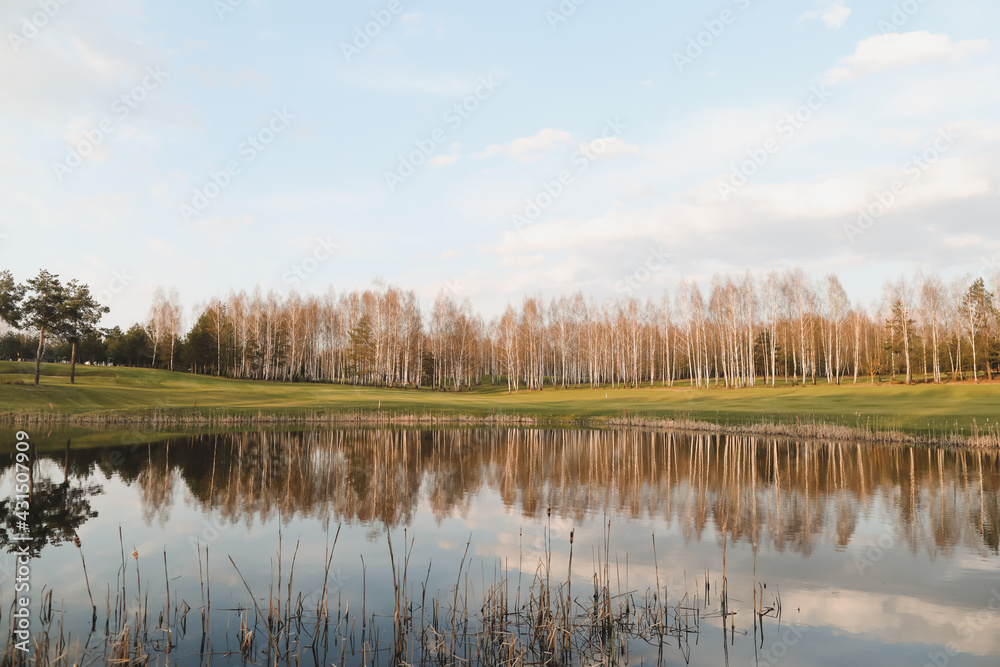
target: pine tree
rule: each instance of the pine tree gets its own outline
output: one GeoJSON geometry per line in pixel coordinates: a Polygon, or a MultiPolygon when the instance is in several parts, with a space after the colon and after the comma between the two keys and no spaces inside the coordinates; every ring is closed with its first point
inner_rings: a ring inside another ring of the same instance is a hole
{"type": "Polygon", "coordinates": [[[38,330],[39,339],[36,355],[34,385],[38,386],[40,377],[40,363],[44,352],[45,334],[53,329],[57,329],[64,317],[65,289],[56,276],[42,269],[36,277],[27,281],[27,288],[28,296],[23,303],[24,325],[38,330]]]}
{"type": "Polygon", "coordinates": [[[24,296],[25,291],[24,287],[15,283],[11,273],[9,271],[0,272],[0,319],[13,327],[17,326],[21,316],[20,304],[24,296]]]}
{"type": "Polygon", "coordinates": [[[349,333],[350,343],[348,359],[350,365],[349,372],[359,381],[363,383],[369,370],[373,351],[372,331],[366,315],[361,317],[349,333]]]}
{"type": "Polygon", "coordinates": [[[100,305],[91,295],[89,287],[72,279],[65,287],[64,294],[62,318],[57,327],[58,331],[71,345],[71,367],[70,384],[75,384],[75,371],[77,347],[81,339],[93,333],[97,330],[96,326],[103,315],[111,311],[108,307],[100,305]]]}

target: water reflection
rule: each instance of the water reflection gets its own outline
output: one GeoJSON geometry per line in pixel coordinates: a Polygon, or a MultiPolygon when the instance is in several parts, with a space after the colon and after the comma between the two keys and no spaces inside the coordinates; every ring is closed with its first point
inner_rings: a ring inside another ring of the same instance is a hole
{"type": "MultiPolygon", "coordinates": [[[[1000,466],[995,452],[856,445],[737,437],[644,432],[481,430],[457,431],[406,431],[360,430],[294,433],[247,433],[190,437],[143,446],[123,457],[120,450],[88,449],[74,452],[65,462],[67,476],[85,483],[96,469],[139,488],[145,521],[165,523],[180,484],[203,511],[211,511],[230,524],[268,522],[280,514],[396,527],[411,524],[424,490],[428,507],[438,519],[467,513],[472,499],[487,489],[495,490],[505,505],[529,517],[539,517],[550,507],[556,515],[578,521],[605,514],[631,518],[658,517],[677,527],[686,539],[700,541],[708,528],[721,528],[729,539],[809,555],[817,543],[849,544],[861,522],[877,507],[895,525],[894,541],[915,551],[950,554],[953,547],[983,548],[996,555],[1000,546],[1000,466]]],[[[64,509],[56,522],[62,535],[88,518],[86,496],[98,492],[91,487],[69,488],[67,483],[38,486],[41,501],[64,509]]],[[[59,454],[49,454],[54,463],[64,464],[59,454]]]]}
{"type": "Polygon", "coordinates": [[[0,500],[0,548],[11,552],[24,550],[35,559],[46,545],[56,546],[72,541],[80,527],[89,520],[97,517],[98,513],[92,509],[91,499],[103,492],[101,485],[87,482],[85,476],[76,471],[74,477],[76,484],[70,483],[70,458],[71,442],[67,441],[62,462],[62,481],[56,482],[47,477],[36,478],[37,465],[23,466],[17,470],[26,473],[28,490],[26,504],[20,502],[16,496],[0,500]]]}
{"type": "MultiPolygon", "coordinates": [[[[421,574],[411,600],[424,596],[480,613],[493,572],[520,610],[517,591],[531,583],[541,563],[586,603],[603,554],[605,579],[624,592],[657,591],[675,612],[673,629],[690,641],[664,660],[701,665],[750,664],[772,649],[789,651],[782,665],[813,665],[837,655],[837,664],[934,665],[930,656],[947,655],[949,667],[1000,659],[1000,560],[998,552],[1000,453],[635,431],[466,430],[442,431],[356,429],[313,432],[211,434],[105,447],[39,439],[39,461],[31,468],[34,589],[55,591],[60,627],[88,638],[107,652],[119,635],[114,622],[131,619],[144,638],[174,637],[170,664],[202,664],[209,653],[218,664],[242,662],[238,629],[258,617],[247,590],[265,611],[281,579],[280,549],[308,606],[330,585],[331,630],[324,653],[308,664],[364,664],[365,624],[357,621],[357,607],[382,637],[392,637],[394,597],[387,539],[413,550],[411,575],[421,574]],[[81,580],[84,555],[95,592],[103,590],[111,631],[93,633],[89,584],[81,580]],[[722,581],[733,598],[727,634],[718,608],[722,581]],[[780,624],[752,613],[780,599],[784,609],[780,624]],[[328,562],[329,535],[344,523],[336,558],[328,562]],[[702,622],[696,635],[686,634],[692,599],[702,622]],[[79,532],[83,548],[58,549],[79,532]],[[150,607],[153,621],[138,623],[136,611],[150,607]],[[787,629],[796,631],[794,646],[779,644],[787,629]],[[697,602],[709,580],[714,600],[697,602]],[[156,609],[169,598],[175,608],[158,617],[156,609]],[[569,534],[575,534],[575,559],[570,556],[569,534]]],[[[0,539],[5,546],[17,523],[9,498],[0,501],[0,539]]],[[[296,631],[293,654],[316,645],[302,625],[296,631]]],[[[0,474],[8,483],[15,474],[13,456],[0,455],[0,474]]],[[[0,560],[0,589],[9,596],[11,569],[0,560]]],[[[283,610],[293,603],[286,573],[283,610]]],[[[99,664],[106,654],[91,654],[81,664],[99,664]]],[[[663,659],[655,650],[631,662],[663,659]]],[[[269,643],[259,638],[251,660],[269,643]]]]}

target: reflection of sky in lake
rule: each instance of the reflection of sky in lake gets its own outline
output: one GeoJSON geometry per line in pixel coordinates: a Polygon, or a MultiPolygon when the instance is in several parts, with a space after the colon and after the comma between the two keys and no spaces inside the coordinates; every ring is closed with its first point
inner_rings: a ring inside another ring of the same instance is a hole
{"type": "MultiPolygon", "coordinates": [[[[42,588],[52,589],[54,606],[65,610],[64,625],[91,647],[101,644],[107,596],[115,591],[125,549],[125,590],[135,608],[136,564],[129,553],[138,550],[143,595],[158,610],[165,595],[163,552],[167,552],[171,596],[190,605],[186,636],[170,658],[197,662],[201,598],[195,543],[209,544],[212,644],[215,651],[236,650],[234,608],[250,606],[247,591],[227,557],[232,557],[258,597],[277,579],[278,530],[281,525],[284,586],[296,547],[293,591],[314,607],[322,581],[325,546],[343,522],[330,577],[333,607],[361,608],[364,587],[368,614],[392,614],[392,585],[386,525],[399,560],[405,539],[413,541],[408,582],[418,599],[430,563],[429,592],[449,601],[466,543],[471,540],[463,585],[475,596],[505,571],[512,588],[529,585],[551,530],[553,578],[566,578],[572,529],[574,590],[585,596],[610,519],[611,572],[631,592],[666,585],[670,601],[703,592],[706,569],[715,592],[722,579],[723,553],[736,634],[728,647],[729,664],[754,664],[753,582],[766,584],[765,607],[779,593],[783,611],[781,626],[766,618],[760,651],[766,651],[791,627],[802,639],[778,646],[782,665],[863,664],[922,665],[947,652],[948,665],[1000,664],[1000,561],[996,544],[1000,471],[996,454],[850,445],[812,444],[640,433],[484,431],[438,432],[368,431],[286,435],[258,434],[180,438],[135,449],[72,448],[68,469],[70,484],[98,483],[105,492],[90,499],[97,516],[79,530],[99,619],[97,632],[87,640],[90,616],[79,553],[72,543],[45,547],[33,566],[33,600],[37,605],[42,588]]],[[[704,620],[690,664],[715,665],[725,662],[720,620],[704,620]]],[[[36,478],[63,479],[63,451],[44,447],[36,478]]],[[[13,490],[13,472],[1,458],[0,488],[13,490]]],[[[676,645],[664,655],[667,665],[685,662],[676,645]]],[[[1,582],[4,605],[12,598],[11,581],[1,582]]]]}

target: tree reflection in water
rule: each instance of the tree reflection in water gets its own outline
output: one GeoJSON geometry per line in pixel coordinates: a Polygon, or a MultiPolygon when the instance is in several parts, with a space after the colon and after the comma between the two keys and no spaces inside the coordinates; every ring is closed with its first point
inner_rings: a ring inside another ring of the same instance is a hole
{"type": "MultiPolygon", "coordinates": [[[[287,433],[261,432],[187,437],[145,446],[123,461],[106,450],[74,451],[72,468],[80,474],[97,468],[139,488],[147,522],[167,520],[176,484],[183,483],[195,503],[232,525],[295,515],[392,527],[410,524],[422,499],[439,519],[464,513],[477,494],[492,489],[507,507],[537,518],[549,508],[574,521],[607,513],[638,519],[656,515],[675,525],[687,540],[701,540],[707,528],[725,527],[726,539],[806,554],[823,541],[846,546],[877,498],[893,500],[881,510],[895,512],[896,543],[937,554],[959,546],[1000,550],[1000,466],[995,452],[798,441],[756,437],[650,432],[511,430],[428,431],[362,429],[287,433]]],[[[54,540],[65,540],[90,515],[86,497],[100,488],[63,489],[51,484],[40,489],[54,516],[54,540]]]]}
{"type": "Polygon", "coordinates": [[[100,484],[82,482],[75,486],[71,483],[69,469],[71,442],[67,440],[63,461],[63,479],[59,483],[47,478],[36,479],[36,465],[29,466],[29,518],[26,531],[22,529],[15,498],[0,499],[0,547],[12,553],[26,547],[32,558],[37,558],[46,545],[58,546],[66,542],[71,542],[81,526],[89,520],[97,517],[98,513],[92,509],[91,498],[104,492],[100,484]],[[12,539],[16,536],[27,539],[12,539]]]}
{"type": "MultiPolygon", "coordinates": [[[[686,637],[691,591],[697,600],[693,613],[721,631],[725,648],[716,658],[702,647],[703,664],[722,664],[731,646],[747,657],[736,636],[753,633],[753,647],[763,648],[765,607],[781,607],[777,589],[794,596],[795,621],[811,629],[809,661],[826,651],[820,639],[830,627],[839,647],[843,636],[870,640],[873,625],[887,618],[874,645],[896,651],[900,639],[943,646],[951,635],[937,629],[937,618],[960,618],[981,587],[972,575],[957,589],[930,586],[927,567],[898,555],[874,577],[862,578],[849,554],[831,558],[831,547],[863,546],[875,522],[891,531],[892,545],[955,563],[971,552],[998,555],[1000,453],[646,431],[458,430],[346,429],[308,432],[213,434],[171,439],[130,448],[81,449],[45,454],[33,473],[32,550],[70,540],[83,523],[96,516],[89,501],[103,490],[95,481],[111,478],[109,506],[138,497],[141,511],[126,513],[134,535],[139,523],[162,525],[175,521],[166,531],[162,578],[174,589],[173,605],[161,618],[182,618],[200,594],[202,546],[192,534],[191,517],[210,519],[212,526],[264,526],[306,520],[304,551],[312,550],[312,567],[301,565],[294,582],[316,583],[316,562],[328,563],[322,530],[340,521],[376,542],[352,539],[354,553],[337,557],[346,569],[363,551],[373,569],[391,534],[401,560],[407,559],[407,531],[429,513],[447,529],[425,541],[434,560],[439,599],[455,607],[463,582],[447,568],[466,562],[460,546],[449,543],[456,530],[476,529],[479,563],[503,568],[497,586],[487,587],[484,570],[473,610],[482,608],[481,626],[519,614],[523,554],[527,582],[545,577],[536,590],[560,602],[563,575],[581,601],[590,598],[589,572],[578,573],[566,559],[566,537],[576,530],[579,563],[587,560],[582,534],[615,519],[615,547],[607,530],[594,571],[608,581],[619,578],[618,557],[624,554],[625,591],[637,581],[655,582],[653,606],[630,609],[676,609],[674,630],[686,637]],[[768,558],[760,579],[757,555],[814,554],[817,558],[768,558]],[[511,608],[498,601],[509,583],[517,591],[511,608]],[[647,531],[653,529],[665,550],[656,555],[647,531]],[[197,570],[183,544],[197,542],[197,570]],[[850,603],[831,604],[831,595],[849,591],[850,603]],[[912,568],[887,587],[885,573],[912,568]],[[528,536],[520,523],[540,528],[528,536]],[[727,606],[731,580],[735,607],[727,606]],[[497,517],[497,501],[508,516],[497,517]]],[[[99,576],[122,587],[112,618],[142,627],[144,641],[163,629],[134,617],[139,601],[139,561],[126,559],[124,546],[100,550],[99,576]]],[[[218,543],[205,537],[206,584],[209,548],[237,558],[256,590],[271,590],[267,560],[253,531],[236,530],[218,543]]],[[[386,569],[367,570],[364,562],[345,579],[338,572],[336,628],[341,628],[340,602],[348,609],[367,588],[376,604],[385,605],[386,569]]],[[[232,606],[217,611],[218,635],[204,643],[212,609],[202,619],[199,657],[214,640],[228,647],[232,606]]],[[[1,540],[8,546],[14,522],[10,500],[0,501],[1,540]]],[[[242,624],[256,606],[235,604],[242,624]]],[[[210,590],[228,591],[214,568],[210,590]]],[[[981,654],[993,656],[1000,651],[986,640],[981,654]]],[[[610,593],[603,598],[631,604],[631,598],[610,593]]],[[[42,560],[57,564],[60,552],[52,550],[42,560]]],[[[774,623],[767,623],[768,641],[773,641],[774,623]]],[[[277,590],[281,590],[280,542],[277,590]]],[[[185,641],[182,620],[177,649],[185,641]]],[[[258,634],[258,650],[270,645],[258,634]]]]}

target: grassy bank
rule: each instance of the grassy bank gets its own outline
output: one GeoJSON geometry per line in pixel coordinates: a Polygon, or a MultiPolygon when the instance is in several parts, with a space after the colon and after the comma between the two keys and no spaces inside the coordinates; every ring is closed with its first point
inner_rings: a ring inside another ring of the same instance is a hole
{"type": "Polygon", "coordinates": [[[894,385],[847,384],[842,386],[760,387],[742,390],[674,388],[610,389],[571,388],[507,394],[505,386],[485,386],[461,393],[228,380],[146,369],[78,367],[77,385],[69,385],[68,365],[44,364],[41,387],[31,386],[32,364],[0,361],[0,422],[96,425],[211,423],[477,423],[551,425],[684,425],[703,428],[710,424],[737,431],[782,434],[827,428],[843,437],[850,431],[859,439],[883,439],[886,433],[920,441],[958,440],[960,436],[996,435],[1000,408],[1000,384],[894,385]]]}

